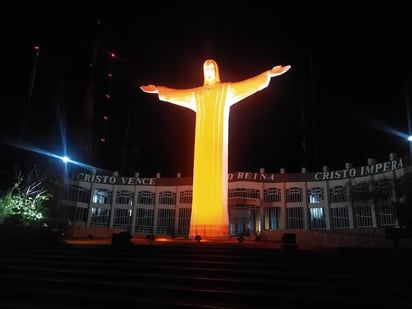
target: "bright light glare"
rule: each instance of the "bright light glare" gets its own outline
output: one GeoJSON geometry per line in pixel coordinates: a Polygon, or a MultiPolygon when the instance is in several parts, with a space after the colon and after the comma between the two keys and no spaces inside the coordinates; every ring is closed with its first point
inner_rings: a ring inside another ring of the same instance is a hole
{"type": "Polygon", "coordinates": [[[103,172],[109,172],[103,169],[97,168],[94,166],[90,165],[77,161],[72,160],[67,156],[66,155],[62,156],[56,154],[39,148],[35,146],[26,145],[18,144],[2,141],[1,143],[7,144],[12,146],[32,152],[36,153],[49,157],[55,158],[63,161],[65,164],[68,163],[84,168],[92,170],[99,170],[103,172]]]}

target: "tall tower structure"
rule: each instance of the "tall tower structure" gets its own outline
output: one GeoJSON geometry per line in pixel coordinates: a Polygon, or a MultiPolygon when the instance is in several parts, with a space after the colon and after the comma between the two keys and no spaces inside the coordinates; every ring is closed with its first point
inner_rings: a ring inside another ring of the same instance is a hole
{"type": "Polygon", "coordinates": [[[96,68],[99,51],[99,43],[100,21],[96,21],[96,36],[95,36],[91,60],[89,67],[89,78],[85,94],[85,98],[82,112],[81,113],[81,131],[78,138],[79,143],[78,148],[79,148],[82,161],[92,164],[93,156],[96,143],[95,138],[95,112],[96,86],[96,68]]]}

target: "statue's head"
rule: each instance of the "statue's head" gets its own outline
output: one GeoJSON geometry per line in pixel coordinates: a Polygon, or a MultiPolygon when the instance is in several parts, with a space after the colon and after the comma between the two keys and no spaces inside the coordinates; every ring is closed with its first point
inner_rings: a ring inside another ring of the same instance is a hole
{"type": "Polygon", "coordinates": [[[219,69],[217,64],[216,61],[212,60],[213,59],[209,59],[204,62],[203,66],[204,76],[204,85],[209,85],[213,84],[221,82],[220,81],[219,69]]]}

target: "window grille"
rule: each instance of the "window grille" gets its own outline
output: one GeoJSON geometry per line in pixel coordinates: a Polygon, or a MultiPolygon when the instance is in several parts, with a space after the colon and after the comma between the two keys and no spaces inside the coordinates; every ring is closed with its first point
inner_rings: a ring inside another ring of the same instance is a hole
{"type": "Polygon", "coordinates": [[[168,205],[175,205],[176,203],[176,193],[171,191],[164,191],[159,193],[159,204],[168,205]]]}
{"type": "Polygon", "coordinates": [[[63,196],[64,196],[64,199],[71,201],[84,203],[88,204],[90,201],[90,190],[79,186],[73,185],[69,185],[69,187],[65,188],[63,196]]]}
{"type": "Polygon", "coordinates": [[[77,207],[73,206],[63,206],[61,209],[61,217],[62,217],[64,221],[69,221],[73,223],[78,222],[82,222],[86,223],[87,222],[88,212],[88,208],[77,207]]]}
{"type": "Polygon", "coordinates": [[[136,209],[135,231],[136,233],[149,234],[153,233],[153,229],[154,211],[153,209],[139,208],[136,209]]]}
{"type": "Polygon", "coordinates": [[[289,203],[302,202],[303,198],[302,199],[303,193],[303,192],[302,188],[297,187],[293,187],[286,190],[286,202],[289,203]]]}
{"type": "Polygon", "coordinates": [[[122,209],[116,208],[114,211],[113,223],[113,227],[122,228],[127,231],[131,231],[132,213],[132,209],[122,209]]]}
{"type": "Polygon", "coordinates": [[[188,237],[189,235],[190,226],[191,212],[191,208],[180,208],[178,211],[178,231],[177,236],[183,236],[188,237]]]}
{"type": "Polygon", "coordinates": [[[382,205],[378,207],[378,208],[380,223],[381,227],[392,227],[396,226],[396,219],[393,208],[389,206],[383,205],[382,205]]]}
{"type": "Polygon", "coordinates": [[[192,202],[192,191],[186,190],[188,191],[184,191],[180,192],[180,200],[179,198],[180,203],[185,204],[191,204],[192,202]]]}
{"type": "Polygon", "coordinates": [[[329,198],[331,203],[336,203],[347,202],[347,194],[346,190],[344,186],[336,186],[332,188],[330,188],[329,193],[329,198]]]}
{"type": "Polygon", "coordinates": [[[138,191],[137,203],[145,205],[154,205],[155,203],[155,193],[150,191],[140,191],[139,193],[138,191]]]}
{"type": "Polygon", "coordinates": [[[312,189],[308,190],[308,203],[313,204],[320,203],[324,201],[324,188],[320,187],[313,187],[312,189]]]}
{"type": "Polygon", "coordinates": [[[277,188],[269,188],[265,190],[264,191],[264,202],[280,202],[281,200],[281,189],[277,188]]]}
{"type": "Polygon", "coordinates": [[[289,207],[291,208],[287,208],[287,228],[290,229],[303,229],[304,227],[304,218],[303,207],[289,207]]]}
{"type": "Polygon", "coordinates": [[[173,209],[159,209],[158,213],[157,224],[156,234],[167,235],[167,234],[172,235],[174,234],[174,226],[175,210],[173,209]]]}
{"type": "Polygon", "coordinates": [[[392,188],[392,184],[391,180],[387,179],[380,179],[382,180],[378,180],[375,185],[376,185],[376,190],[380,193],[381,193],[384,198],[387,199],[391,199],[393,196],[392,188]]]}
{"type": "Polygon", "coordinates": [[[133,205],[134,197],[134,192],[132,191],[124,190],[120,190],[116,192],[116,204],[128,205],[131,206],[133,205]]]}
{"type": "Polygon", "coordinates": [[[93,199],[93,203],[98,204],[111,204],[112,202],[112,191],[106,189],[98,188],[94,190],[93,199]]]}
{"type": "Polygon", "coordinates": [[[356,227],[364,228],[369,227],[373,227],[372,213],[370,205],[366,205],[362,207],[354,207],[353,209],[355,217],[355,221],[356,227]]]}
{"type": "Polygon", "coordinates": [[[230,189],[228,192],[228,196],[229,198],[236,197],[240,197],[251,198],[260,199],[260,190],[247,188],[238,188],[236,189],[230,189]]]}
{"type": "Polygon", "coordinates": [[[325,212],[323,208],[321,207],[318,207],[314,208],[310,208],[310,226],[312,230],[321,230],[326,229],[326,221],[325,212]]]}
{"type": "Polygon", "coordinates": [[[276,230],[281,228],[281,223],[280,225],[281,219],[281,207],[265,207],[264,212],[264,221],[263,219],[264,224],[263,229],[271,229],[276,230]]]}
{"type": "Polygon", "coordinates": [[[346,207],[341,207],[337,208],[331,208],[333,227],[336,229],[347,229],[350,227],[349,222],[348,208],[346,207]]]}
{"type": "Polygon", "coordinates": [[[110,209],[98,208],[93,207],[91,211],[90,224],[90,225],[95,226],[107,226],[109,225],[109,221],[110,209]]]}

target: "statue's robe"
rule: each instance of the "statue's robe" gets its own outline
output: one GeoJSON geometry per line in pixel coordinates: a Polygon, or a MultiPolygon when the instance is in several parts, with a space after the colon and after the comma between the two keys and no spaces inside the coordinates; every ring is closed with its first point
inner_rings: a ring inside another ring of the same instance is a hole
{"type": "Polygon", "coordinates": [[[159,99],[168,102],[193,110],[196,114],[194,156],[193,183],[192,209],[191,214],[189,238],[194,239],[196,235],[210,239],[229,239],[228,184],[228,147],[229,125],[229,112],[232,105],[268,86],[270,80],[269,73],[265,72],[251,78],[238,82],[216,83],[189,89],[173,89],[161,86],[157,86],[159,99]]]}

